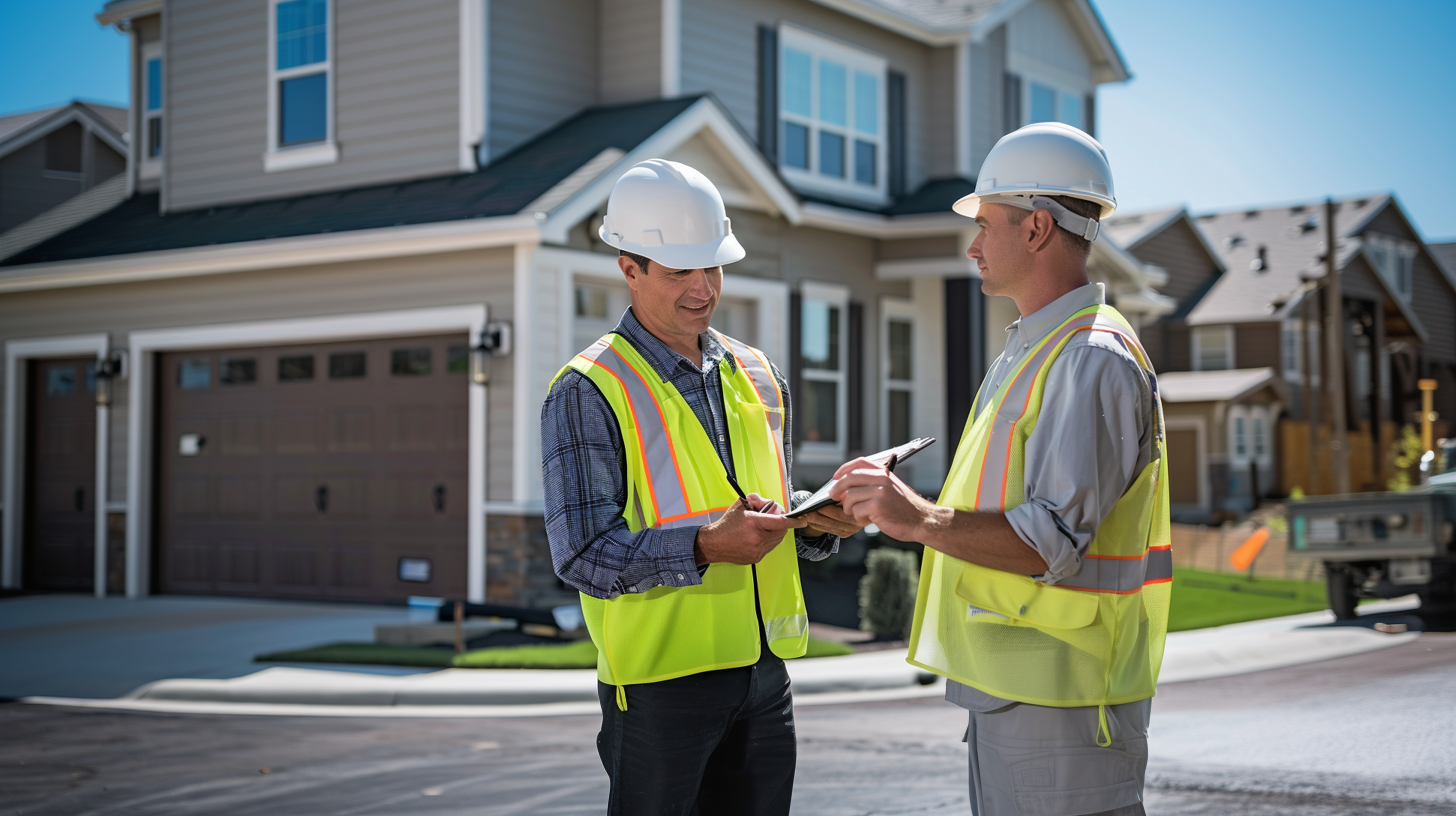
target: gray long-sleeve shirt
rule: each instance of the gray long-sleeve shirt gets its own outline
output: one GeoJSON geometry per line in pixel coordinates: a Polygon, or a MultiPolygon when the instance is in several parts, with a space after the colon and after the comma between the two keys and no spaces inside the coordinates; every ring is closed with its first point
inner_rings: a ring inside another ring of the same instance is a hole
{"type": "MultiPolygon", "coordinates": [[[[1013,530],[1048,563],[1048,570],[1038,579],[1052,585],[1077,574],[1099,525],[1153,457],[1155,425],[1152,383],[1133,355],[1115,338],[1104,332],[1076,332],[1048,370],[1040,413],[1025,448],[1025,502],[1005,513],[1013,530]]],[[[1039,341],[1079,310],[1106,302],[1102,283],[1092,283],[1067,293],[1031,315],[1022,317],[1007,328],[1007,347],[986,374],[977,411],[985,410],[991,395],[1039,341]]],[[[945,698],[971,711],[990,711],[1012,703],[950,680],[945,698]]]]}

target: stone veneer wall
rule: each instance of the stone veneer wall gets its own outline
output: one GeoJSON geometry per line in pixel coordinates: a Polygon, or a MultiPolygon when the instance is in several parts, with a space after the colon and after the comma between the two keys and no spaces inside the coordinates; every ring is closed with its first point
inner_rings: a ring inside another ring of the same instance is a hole
{"type": "Polygon", "coordinates": [[[552,565],[544,521],[541,516],[491,515],[487,519],[487,578],[486,597],[488,602],[535,607],[547,607],[577,602],[580,596],[556,577],[552,565]]]}

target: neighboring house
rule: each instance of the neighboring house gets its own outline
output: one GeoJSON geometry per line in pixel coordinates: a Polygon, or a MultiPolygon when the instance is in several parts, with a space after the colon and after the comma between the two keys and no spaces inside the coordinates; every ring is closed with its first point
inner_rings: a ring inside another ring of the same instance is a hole
{"type": "Polygon", "coordinates": [[[0,117],[0,234],[8,231],[63,203],[121,174],[126,167],[127,143],[127,109],[76,100],[65,106],[0,117]]]}
{"type": "MultiPolygon", "coordinates": [[[[1000,135],[1032,120],[1059,119],[1094,130],[1096,86],[1128,75],[1096,11],[1084,0],[977,2],[952,6],[926,0],[761,0],[736,4],[692,0],[434,0],[401,6],[379,0],[272,0],[222,5],[201,0],[115,0],[99,18],[133,33],[133,85],[158,88],[158,106],[137,111],[127,201],[0,262],[0,329],[6,344],[4,586],[90,586],[104,551],[84,530],[123,525],[125,593],[181,592],[372,600],[424,595],[547,604],[568,595],[552,574],[541,515],[539,410],[552,377],[572,355],[613,326],[628,300],[612,251],[595,238],[612,184],[633,163],[656,155],[695,165],[719,186],[748,257],[727,269],[717,326],[768,351],[794,383],[795,482],[816,487],[846,458],[921,434],[942,440],[903,468],[907,480],[936,494],[987,359],[999,353],[1015,307],[981,294],[965,252],[977,228],[948,207],[974,187],[973,170],[1000,135]],[[488,323],[507,323],[514,342],[490,359],[476,350],[488,323]],[[92,365],[128,352],[124,377],[90,376],[92,365]],[[113,395],[91,424],[80,421],[91,389],[113,395]]],[[[1172,306],[1149,288],[1162,277],[1113,245],[1096,242],[1090,270],[1134,321],[1149,323],[1172,306]]]]}
{"type": "MultiPolygon", "coordinates": [[[[1181,400],[1167,394],[1170,432],[1181,424],[1199,436],[1197,471],[1209,486],[1194,511],[1246,511],[1257,496],[1283,496],[1296,487],[1311,490],[1309,419],[1304,390],[1310,389],[1317,419],[1326,392],[1320,388],[1323,342],[1319,330],[1322,297],[1315,297],[1315,284],[1325,277],[1324,202],[1206,214],[1190,220],[1182,210],[1126,215],[1109,222],[1109,236],[1142,260],[1168,269],[1168,282],[1161,290],[1180,301],[1177,311],[1163,319],[1160,372],[1171,372],[1178,389],[1201,394],[1200,400],[1181,400]]],[[[1456,408],[1456,277],[1437,260],[1438,247],[1425,245],[1392,195],[1375,195],[1336,201],[1337,253],[1344,305],[1344,376],[1352,490],[1382,490],[1393,469],[1388,456],[1399,426],[1419,421],[1418,378],[1436,379],[1437,412],[1450,418],[1456,408]]],[[[1327,445],[1319,444],[1315,466],[1323,473],[1318,492],[1334,491],[1327,445]]],[[[1444,437],[1449,426],[1442,418],[1435,431],[1444,437]]]]}

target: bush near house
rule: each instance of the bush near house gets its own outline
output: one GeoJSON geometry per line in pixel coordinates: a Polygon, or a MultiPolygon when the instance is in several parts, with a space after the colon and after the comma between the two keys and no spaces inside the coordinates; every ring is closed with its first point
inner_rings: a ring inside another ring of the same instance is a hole
{"type": "Polygon", "coordinates": [[[902,640],[908,638],[912,623],[919,580],[918,563],[919,559],[914,552],[890,547],[881,547],[870,551],[866,558],[866,574],[861,580],[859,591],[861,630],[873,632],[879,640],[902,640]]]}

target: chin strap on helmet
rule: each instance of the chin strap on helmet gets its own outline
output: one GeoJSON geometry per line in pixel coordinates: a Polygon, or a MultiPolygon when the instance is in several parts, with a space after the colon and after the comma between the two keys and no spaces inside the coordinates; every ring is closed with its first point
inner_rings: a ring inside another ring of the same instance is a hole
{"type": "Polygon", "coordinates": [[[1072,212],[1050,197],[1037,195],[1030,196],[1007,194],[1000,194],[981,197],[981,203],[1005,204],[1029,211],[1041,209],[1049,212],[1058,226],[1090,242],[1096,239],[1100,230],[1100,223],[1097,219],[1078,215],[1072,212]]]}

